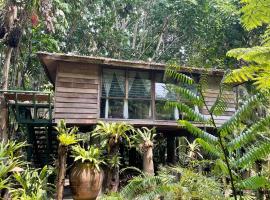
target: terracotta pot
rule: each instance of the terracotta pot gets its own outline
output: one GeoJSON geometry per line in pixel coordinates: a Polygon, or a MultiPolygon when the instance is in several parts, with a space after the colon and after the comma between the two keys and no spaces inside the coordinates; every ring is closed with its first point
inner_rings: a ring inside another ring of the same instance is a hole
{"type": "Polygon", "coordinates": [[[70,178],[70,185],[73,197],[74,200],[95,200],[97,197],[100,191],[102,184],[103,177],[103,173],[93,168],[91,164],[86,162],[85,163],[77,162],[74,165],[71,170],[69,180],[70,178]]]}

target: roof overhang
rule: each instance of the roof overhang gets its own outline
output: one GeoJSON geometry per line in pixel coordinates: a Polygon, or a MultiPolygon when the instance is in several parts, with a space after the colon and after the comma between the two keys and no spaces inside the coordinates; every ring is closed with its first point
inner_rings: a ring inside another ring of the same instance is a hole
{"type": "MultiPolygon", "coordinates": [[[[54,53],[42,52],[38,52],[37,54],[39,58],[50,81],[54,84],[55,82],[57,66],[59,62],[71,62],[89,64],[94,64],[102,66],[110,66],[130,68],[144,69],[153,70],[165,70],[166,64],[151,62],[139,61],[135,61],[115,59],[103,57],[86,56],[82,56],[71,54],[54,53]]],[[[222,76],[224,74],[224,70],[220,69],[212,69],[188,67],[182,67],[180,68],[181,72],[195,73],[199,74],[206,73],[210,75],[222,76]]]]}

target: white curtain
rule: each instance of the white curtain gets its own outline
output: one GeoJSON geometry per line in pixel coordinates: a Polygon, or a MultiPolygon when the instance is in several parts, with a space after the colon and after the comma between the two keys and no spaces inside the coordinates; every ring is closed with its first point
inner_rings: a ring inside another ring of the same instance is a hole
{"type": "MultiPolygon", "coordinates": [[[[139,75],[142,81],[146,91],[146,93],[150,93],[150,97],[151,95],[151,80],[149,78],[149,73],[148,73],[143,72],[139,73],[139,75]]],[[[151,117],[152,112],[151,109],[151,102],[149,108],[148,114],[149,112],[148,117],[151,117]]]]}
{"type": "Polygon", "coordinates": [[[109,108],[109,99],[108,99],[111,86],[113,77],[113,71],[111,70],[107,70],[105,71],[104,69],[103,79],[104,85],[106,96],[105,111],[105,118],[108,118],[109,108]]]}
{"type": "MultiPolygon", "coordinates": [[[[129,93],[131,89],[136,76],[136,72],[132,71],[129,71],[128,76],[128,93],[129,93]]],[[[124,118],[127,119],[129,118],[128,107],[128,99],[125,99],[124,102],[124,118]]]]}
{"type": "MultiPolygon", "coordinates": [[[[115,70],[115,74],[120,88],[124,95],[125,97],[125,72],[121,70],[115,70]]],[[[126,110],[125,112],[126,108],[125,109],[126,105],[126,100],[124,100],[124,105],[123,114],[124,118],[126,118],[125,114],[126,110]]]]}
{"type": "Polygon", "coordinates": [[[174,116],[175,120],[178,120],[179,118],[179,111],[177,107],[178,106],[175,106],[174,111],[174,116]]]}

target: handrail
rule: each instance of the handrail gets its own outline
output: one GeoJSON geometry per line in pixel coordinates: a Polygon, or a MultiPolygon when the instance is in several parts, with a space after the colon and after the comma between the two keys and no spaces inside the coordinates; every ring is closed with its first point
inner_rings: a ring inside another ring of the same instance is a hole
{"type": "Polygon", "coordinates": [[[38,93],[43,94],[52,94],[52,92],[40,91],[29,91],[25,90],[27,91],[23,90],[0,90],[0,93],[10,93],[8,92],[13,93],[25,93],[40,94],[38,93]]]}

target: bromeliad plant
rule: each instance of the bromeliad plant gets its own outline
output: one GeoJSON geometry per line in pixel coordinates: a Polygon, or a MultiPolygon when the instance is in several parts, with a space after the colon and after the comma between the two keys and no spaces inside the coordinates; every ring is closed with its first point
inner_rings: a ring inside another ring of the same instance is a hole
{"type": "MultiPolygon", "coordinates": [[[[266,93],[259,92],[246,100],[238,109],[231,118],[226,121],[223,125],[219,126],[217,124],[216,117],[221,115],[227,110],[228,100],[225,90],[227,89],[223,83],[221,82],[220,91],[213,105],[209,106],[206,102],[205,96],[205,92],[207,88],[207,75],[202,75],[199,83],[197,86],[197,94],[186,88],[177,87],[181,88],[179,93],[183,98],[200,103],[197,105],[203,105],[208,112],[208,117],[206,117],[189,106],[182,101],[169,102],[168,104],[178,108],[182,112],[186,114],[187,120],[178,120],[178,123],[198,138],[196,140],[204,150],[208,152],[213,158],[217,167],[222,171],[224,175],[229,177],[233,194],[235,200],[237,199],[238,191],[245,189],[269,188],[270,186],[269,180],[262,176],[254,176],[243,180],[240,172],[244,170],[250,169],[255,162],[264,158],[270,154],[270,142],[268,132],[268,128],[270,121],[270,115],[264,116],[260,116],[258,121],[250,125],[246,122],[260,104],[267,103],[268,94],[266,93]],[[203,124],[214,127],[216,131],[216,134],[211,134],[197,127],[189,121],[197,121],[203,124]],[[241,131],[235,131],[242,127],[241,131]]],[[[193,84],[193,81],[186,75],[179,73],[179,67],[175,66],[170,66],[167,70],[166,75],[177,80],[177,81],[188,85],[193,84]]]]}
{"type": "MultiPolygon", "coordinates": [[[[107,149],[108,157],[108,159],[112,159],[117,156],[119,155],[119,145],[125,141],[129,144],[130,144],[130,140],[128,135],[126,134],[129,132],[133,131],[133,127],[132,126],[128,124],[123,122],[117,123],[116,122],[108,123],[102,122],[100,121],[92,132],[93,136],[100,138],[101,144],[101,146],[107,149]]],[[[112,191],[116,192],[118,190],[119,182],[119,165],[115,165],[115,167],[109,167],[109,169],[107,175],[107,190],[112,191]]]]}
{"type": "Polygon", "coordinates": [[[150,175],[154,175],[154,170],[153,155],[154,141],[153,141],[156,135],[156,130],[155,128],[149,129],[147,127],[143,127],[140,129],[136,129],[135,132],[136,133],[132,138],[132,140],[134,144],[137,148],[143,155],[143,172],[148,174],[150,175]]]}
{"type": "Polygon", "coordinates": [[[58,164],[57,183],[56,187],[57,191],[57,198],[58,200],[62,200],[63,198],[64,183],[66,171],[66,163],[68,148],[69,146],[77,143],[78,141],[76,137],[76,133],[78,132],[78,128],[76,127],[71,128],[67,128],[64,120],[60,120],[58,124],[55,128],[58,133],[59,146],[58,147],[58,164]]]}
{"type": "Polygon", "coordinates": [[[87,163],[91,164],[91,166],[99,171],[100,171],[100,166],[101,164],[105,164],[104,160],[102,156],[102,152],[100,149],[93,146],[90,146],[86,149],[83,148],[79,145],[77,145],[72,147],[72,151],[71,152],[75,162],[78,161],[82,162],[83,163],[87,162],[87,163]]]}

